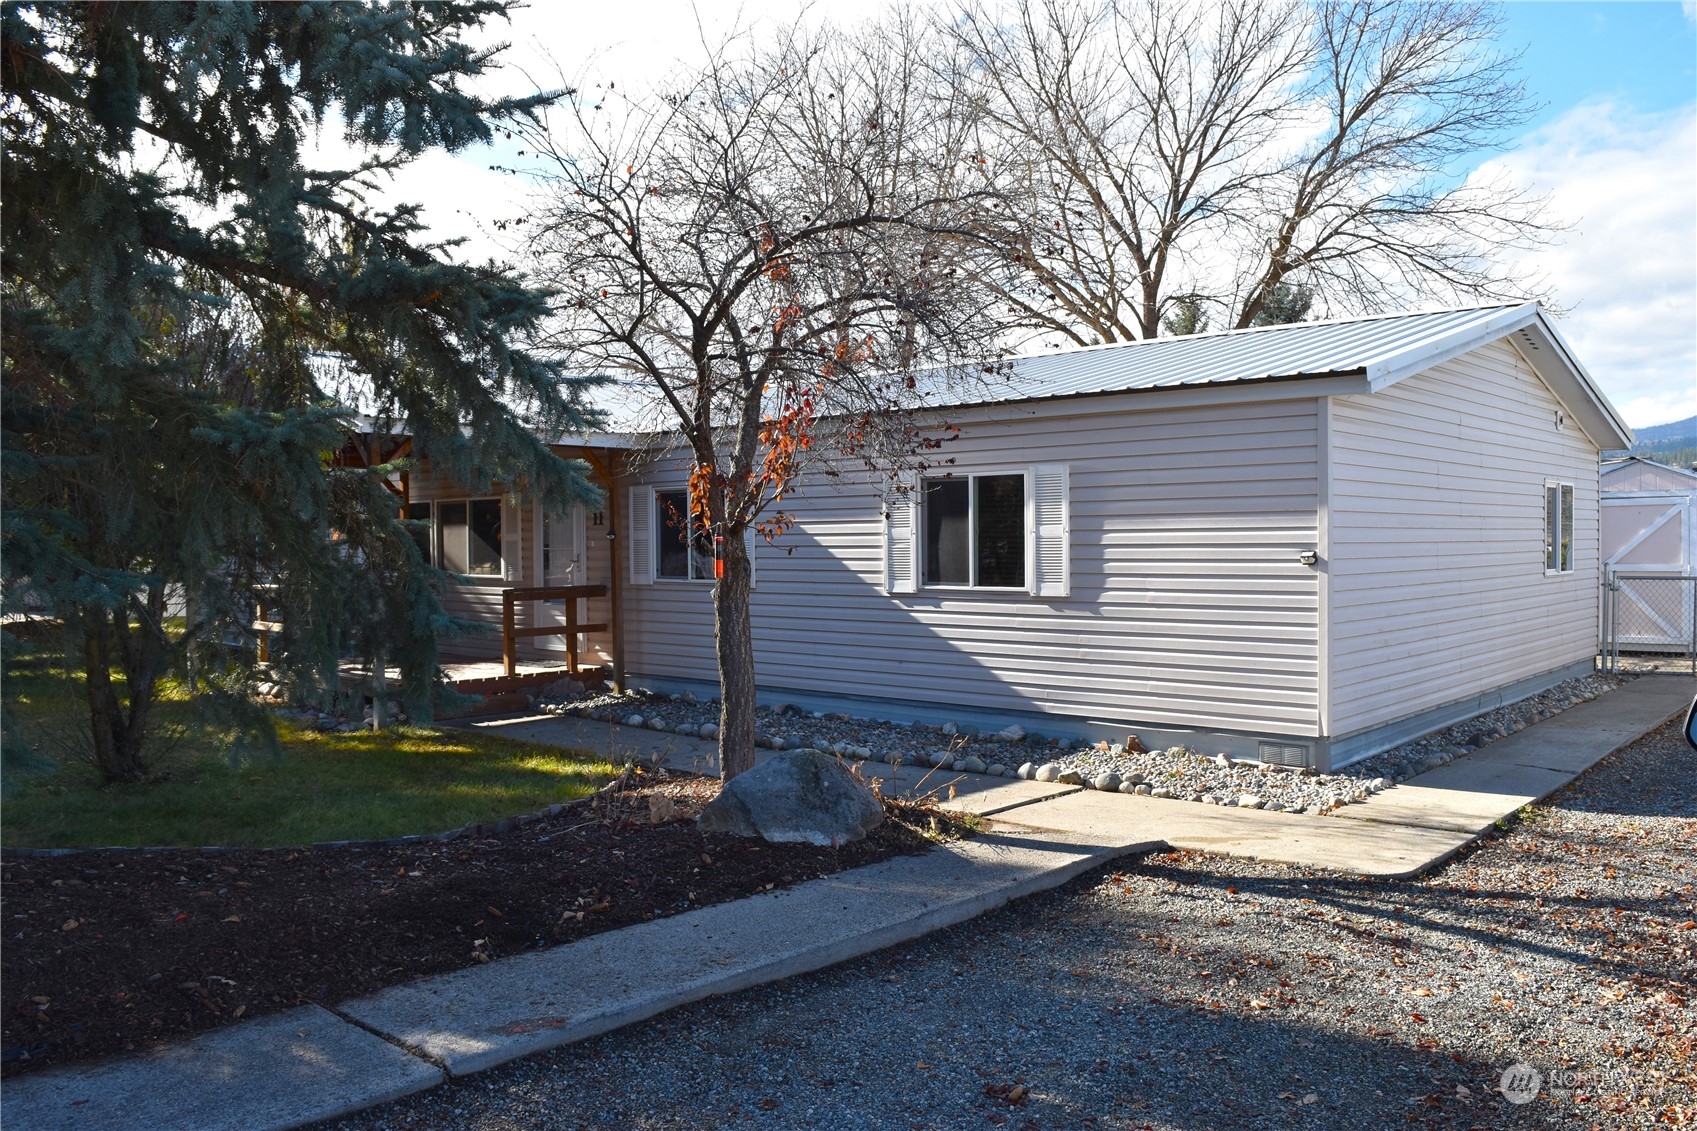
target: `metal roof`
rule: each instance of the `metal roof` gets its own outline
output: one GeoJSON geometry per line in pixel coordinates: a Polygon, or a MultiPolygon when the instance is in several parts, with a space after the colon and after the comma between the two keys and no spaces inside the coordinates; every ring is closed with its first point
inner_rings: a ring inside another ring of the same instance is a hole
{"type": "Polygon", "coordinates": [[[1013,359],[1011,373],[957,388],[953,403],[987,403],[1248,382],[1284,378],[1361,374],[1377,389],[1401,376],[1404,365],[1445,351],[1446,344],[1477,339],[1476,345],[1503,335],[1537,313],[1532,304],[1506,304],[1484,307],[1300,323],[1091,347],[1013,359]]]}
{"type": "MultiPolygon", "coordinates": [[[[1338,319],[1086,347],[1016,358],[991,375],[976,371],[937,372],[921,379],[918,401],[927,407],[948,408],[1187,388],[1238,389],[1258,382],[1351,376],[1362,382],[1360,392],[1374,392],[1485,344],[1512,336],[1515,346],[1601,449],[1629,447],[1632,434],[1536,303],[1511,303],[1475,307],[1338,319]]],[[[667,431],[670,423],[640,415],[627,406],[610,414],[612,435],[590,440],[602,444],[622,433],[667,431]]]]}

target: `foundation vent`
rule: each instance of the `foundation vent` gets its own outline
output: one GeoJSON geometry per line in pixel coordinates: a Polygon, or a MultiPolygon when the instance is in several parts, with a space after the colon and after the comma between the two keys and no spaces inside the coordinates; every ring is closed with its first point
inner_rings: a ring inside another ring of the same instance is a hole
{"type": "Polygon", "coordinates": [[[1261,762],[1299,768],[1308,766],[1310,762],[1310,749],[1307,745],[1261,741],[1258,745],[1258,757],[1261,762]]]}

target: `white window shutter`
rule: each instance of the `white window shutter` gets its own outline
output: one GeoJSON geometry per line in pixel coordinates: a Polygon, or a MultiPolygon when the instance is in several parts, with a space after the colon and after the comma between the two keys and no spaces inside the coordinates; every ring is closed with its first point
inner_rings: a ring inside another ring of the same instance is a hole
{"type": "Polygon", "coordinates": [[[751,527],[744,530],[743,537],[746,555],[749,563],[750,584],[752,590],[757,584],[756,560],[755,551],[758,536],[756,530],[751,527]]]}
{"type": "Polygon", "coordinates": [[[503,579],[510,584],[522,581],[525,573],[522,557],[522,520],[523,510],[519,498],[513,495],[504,495],[501,500],[501,547],[503,579]]]}
{"type": "Polygon", "coordinates": [[[1035,548],[1031,593],[1041,597],[1067,597],[1070,593],[1070,513],[1068,493],[1069,481],[1068,464],[1044,464],[1032,468],[1034,508],[1035,548]]]}
{"type": "Polygon", "coordinates": [[[630,486],[626,539],[629,546],[630,582],[635,585],[647,585],[653,582],[655,571],[653,544],[655,523],[654,518],[655,495],[653,487],[644,485],[630,486]]]}
{"type": "Polygon", "coordinates": [[[898,480],[898,486],[905,487],[906,491],[892,490],[886,500],[886,549],[885,592],[891,594],[909,594],[917,592],[919,567],[918,552],[919,483],[916,476],[905,475],[898,480]]]}

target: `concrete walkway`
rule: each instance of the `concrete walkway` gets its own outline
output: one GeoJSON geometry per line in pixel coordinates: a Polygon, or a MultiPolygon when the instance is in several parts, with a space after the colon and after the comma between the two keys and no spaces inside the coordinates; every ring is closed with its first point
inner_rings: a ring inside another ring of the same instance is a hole
{"type": "MultiPolygon", "coordinates": [[[[1645,678],[1329,817],[1241,810],[1005,779],[868,764],[864,771],[907,795],[937,791],[945,806],[990,816],[989,833],[918,857],[899,858],[770,893],[598,935],[569,945],[412,982],[328,1008],[307,1006],[226,1028],[156,1054],[20,1077],[0,1091],[0,1117],[9,1131],[286,1128],[359,1110],[508,1060],[603,1033],[685,1003],[821,968],[961,922],[1123,856],[1177,847],[1388,877],[1415,875],[1449,857],[1503,818],[1565,784],[1603,757],[1686,709],[1697,681],[1672,676],[1645,678]]],[[[474,724],[511,737],[639,756],[658,751],[671,764],[700,769],[711,764],[712,744],[666,734],[545,716],[474,724]]]]}

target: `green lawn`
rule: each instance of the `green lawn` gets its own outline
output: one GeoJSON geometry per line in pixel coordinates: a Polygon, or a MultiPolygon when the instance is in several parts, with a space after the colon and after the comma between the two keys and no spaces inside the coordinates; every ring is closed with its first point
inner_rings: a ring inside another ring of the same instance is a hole
{"type": "MultiPolygon", "coordinates": [[[[185,742],[157,762],[161,780],[137,785],[98,787],[91,767],[70,760],[48,771],[31,774],[8,771],[5,795],[0,801],[0,842],[8,846],[63,847],[122,845],[293,846],[328,840],[384,838],[435,831],[528,812],[586,795],[617,772],[613,765],[586,753],[513,742],[462,729],[404,729],[389,733],[321,733],[282,723],[284,757],[232,768],[216,735],[185,742]]],[[[21,662],[8,671],[27,732],[76,717],[77,703],[68,686],[38,660],[21,662]]],[[[166,716],[182,716],[183,703],[167,703],[166,716]]]]}

